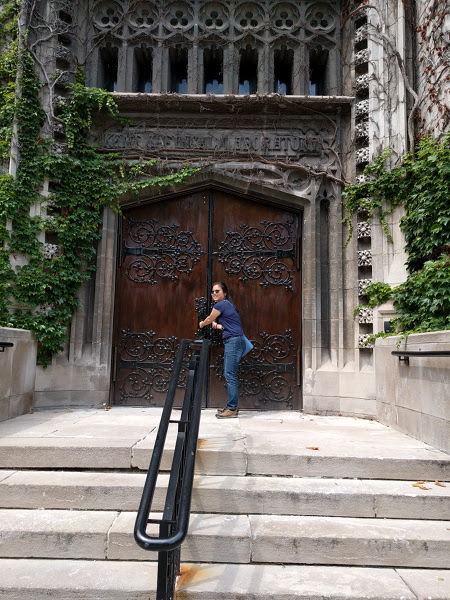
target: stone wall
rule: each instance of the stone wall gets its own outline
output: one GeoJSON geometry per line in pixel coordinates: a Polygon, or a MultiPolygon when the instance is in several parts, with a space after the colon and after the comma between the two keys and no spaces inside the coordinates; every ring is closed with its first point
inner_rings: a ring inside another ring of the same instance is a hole
{"type": "Polygon", "coordinates": [[[31,331],[0,327],[0,341],[14,343],[12,347],[5,348],[4,352],[0,352],[0,421],[7,420],[28,412],[33,407],[36,369],[36,362],[37,344],[34,336],[31,331]]]}
{"type": "Polygon", "coordinates": [[[392,356],[391,352],[396,350],[423,351],[450,351],[450,331],[444,331],[410,335],[397,349],[396,344],[400,340],[397,336],[377,340],[375,346],[375,362],[377,417],[380,422],[444,451],[450,452],[450,357],[410,357],[408,366],[396,356],[392,356]]]}

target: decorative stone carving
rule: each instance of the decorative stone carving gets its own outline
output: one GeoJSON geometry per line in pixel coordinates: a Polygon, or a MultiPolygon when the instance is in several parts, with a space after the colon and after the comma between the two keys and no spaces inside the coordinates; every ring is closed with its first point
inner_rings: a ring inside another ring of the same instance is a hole
{"type": "Polygon", "coordinates": [[[63,155],[67,153],[67,144],[58,144],[54,143],[56,144],[52,144],[51,148],[51,152],[54,154],[59,155],[63,155]]]}
{"type": "Polygon", "coordinates": [[[358,265],[359,267],[370,266],[372,265],[372,254],[370,250],[365,250],[361,251],[358,251],[358,265]]]}
{"type": "Polygon", "coordinates": [[[178,1],[170,3],[167,10],[165,19],[167,28],[174,30],[181,31],[189,29],[192,25],[194,21],[193,13],[190,6],[185,2],[178,0],[178,1]]]}
{"type": "Polygon", "coordinates": [[[275,5],[271,14],[271,21],[277,29],[286,30],[291,30],[298,26],[300,17],[299,13],[296,7],[286,2],[282,2],[275,5]]]}
{"type": "Polygon", "coordinates": [[[368,49],[365,49],[360,51],[355,54],[355,64],[356,66],[360,66],[368,63],[370,54],[368,49]]]}
{"type": "Polygon", "coordinates": [[[327,32],[330,31],[336,27],[336,18],[330,8],[330,6],[324,3],[315,4],[308,10],[306,16],[308,24],[311,29],[327,32]]]}
{"type": "Polygon", "coordinates": [[[200,22],[207,30],[214,31],[222,31],[229,26],[229,15],[226,11],[226,7],[218,2],[212,2],[202,7],[200,14],[200,22]]]}
{"type": "Polygon", "coordinates": [[[60,87],[66,87],[69,83],[69,74],[66,72],[62,72],[56,77],[55,82],[55,84],[60,87]]]}
{"type": "Polygon", "coordinates": [[[356,117],[360,117],[368,115],[369,111],[369,100],[364,100],[359,102],[358,102],[355,107],[355,113],[356,117]]]}
{"type": "Polygon", "coordinates": [[[366,23],[356,30],[355,35],[355,43],[357,44],[362,42],[363,41],[367,40],[368,36],[368,26],[366,23]]]}
{"type": "Polygon", "coordinates": [[[110,29],[118,24],[122,16],[122,10],[119,4],[110,0],[110,1],[103,3],[99,4],[99,7],[94,17],[94,23],[97,28],[104,30],[110,29]]]}
{"type": "Polygon", "coordinates": [[[52,311],[53,307],[51,304],[43,304],[45,305],[40,305],[37,310],[41,313],[44,314],[48,314],[52,311]]]}
{"type": "MultiPolygon", "coordinates": [[[[138,128],[130,128],[125,132],[108,132],[104,134],[103,145],[108,149],[131,147],[154,151],[159,150],[173,152],[185,156],[192,152],[204,151],[224,154],[257,155],[285,160],[297,161],[304,157],[322,157],[324,153],[324,140],[320,135],[304,134],[302,129],[294,130],[286,128],[275,131],[258,130],[256,120],[253,132],[240,132],[237,128],[233,128],[233,134],[226,127],[225,121],[221,124],[216,120],[216,129],[208,131],[193,128],[191,120],[189,128],[172,127],[168,122],[164,129],[145,128],[143,125],[138,128]]],[[[325,137],[325,132],[320,133],[325,137]]]]}
{"type": "Polygon", "coordinates": [[[364,206],[361,206],[357,208],[357,215],[359,218],[367,220],[368,218],[368,208],[364,206]]]}
{"type": "Polygon", "coordinates": [[[53,198],[51,196],[46,198],[45,203],[42,204],[48,209],[49,208],[55,208],[56,204],[53,198]]]}
{"type": "Polygon", "coordinates": [[[72,54],[70,50],[61,44],[58,44],[56,51],[56,59],[64,62],[69,65],[72,59],[72,54]]]}
{"type": "Polygon", "coordinates": [[[368,340],[370,338],[371,334],[360,334],[358,337],[358,347],[361,348],[374,348],[373,343],[369,343],[368,340]]]}
{"type": "Polygon", "coordinates": [[[358,281],[358,292],[359,296],[363,296],[366,288],[374,281],[371,279],[362,279],[358,281]]]}
{"type": "Polygon", "coordinates": [[[43,246],[43,254],[45,259],[50,260],[57,256],[59,252],[59,248],[57,244],[44,243],[43,246]]]}
{"type": "Polygon", "coordinates": [[[58,95],[53,97],[53,104],[54,110],[58,111],[58,108],[64,104],[68,104],[70,99],[60,95],[58,95]]]}
{"type": "Polygon", "coordinates": [[[53,122],[53,129],[54,135],[58,135],[62,136],[65,135],[65,126],[63,122],[55,119],[53,122]]]}
{"type": "Polygon", "coordinates": [[[362,174],[363,175],[360,175],[356,176],[355,181],[358,184],[366,183],[370,181],[370,176],[362,174]]]}
{"type": "Polygon", "coordinates": [[[355,131],[356,137],[358,140],[365,139],[368,137],[369,133],[369,125],[368,121],[363,121],[355,125],[355,131]]]}
{"type": "Polygon", "coordinates": [[[151,2],[142,2],[137,4],[129,18],[131,25],[137,28],[150,28],[154,27],[157,22],[158,17],[156,8],[152,4],[151,2]]]}
{"type": "Polygon", "coordinates": [[[369,161],[369,149],[368,147],[366,148],[362,148],[357,150],[355,154],[356,154],[356,164],[358,165],[366,163],[370,162],[369,161]]]}
{"type": "Polygon", "coordinates": [[[238,29],[245,30],[254,30],[260,28],[264,25],[264,13],[261,7],[257,3],[251,2],[245,2],[236,10],[235,17],[235,24],[238,29]]]}
{"type": "Polygon", "coordinates": [[[356,24],[361,23],[361,21],[366,21],[368,16],[368,9],[366,8],[360,8],[356,14],[355,16],[355,20],[356,24]]]}
{"type": "Polygon", "coordinates": [[[57,6],[59,10],[62,10],[73,17],[74,13],[74,4],[75,3],[70,0],[58,0],[57,2],[57,6]]]}
{"type": "Polygon", "coordinates": [[[371,236],[371,225],[368,221],[364,221],[357,224],[357,235],[358,239],[370,238],[371,236]]]}
{"type": "Polygon", "coordinates": [[[358,320],[360,324],[369,324],[373,323],[373,309],[368,307],[363,307],[358,310],[358,320]]]}
{"type": "Polygon", "coordinates": [[[367,91],[369,87],[370,76],[369,74],[365,74],[356,78],[354,85],[357,92],[362,93],[360,92],[367,91]]]}

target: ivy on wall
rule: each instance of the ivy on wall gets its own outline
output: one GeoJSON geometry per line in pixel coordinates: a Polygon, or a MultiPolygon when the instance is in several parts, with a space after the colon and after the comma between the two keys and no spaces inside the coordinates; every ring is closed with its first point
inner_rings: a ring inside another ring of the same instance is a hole
{"type": "MultiPolygon", "coordinates": [[[[15,86],[19,57],[14,27],[10,26],[10,43],[3,48],[0,60],[0,159],[9,157],[14,119],[17,124],[19,159],[15,177],[4,173],[0,175],[0,326],[31,329],[38,339],[38,363],[46,367],[53,355],[62,349],[73,314],[79,306],[77,294],[80,285],[92,276],[97,242],[100,238],[100,230],[103,208],[108,205],[118,212],[120,196],[137,193],[148,186],[161,186],[179,183],[197,170],[187,166],[172,174],[156,177],[152,174],[156,160],[129,163],[112,154],[104,154],[88,142],[93,111],[107,110],[112,117],[120,120],[117,106],[108,92],[75,84],[67,100],[60,107],[60,117],[65,124],[68,149],[66,154],[54,154],[51,149],[51,141],[40,136],[46,116],[38,97],[42,86],[36,75],[34,62],[27,50],[20,54],[19,95],[15,86]],[[58,251],[52,256],[45,255],[45,248],[38,236],[45,230],[56,238],[58,251]],[[30,216],[32,206],[45,202],[48,216],[30,216]],[[46,181],[50,182],[50,196],[43,196],[42,192],[46,181]]],[[[0,19],[0,29],[17,18],[18,10],[9,14],[9,20],[0,19]]]]}
{"type": "Polygon", "coordinates": [[[450,329],[450,134],[438,140],[425,136],[419,140],[414,159],[409,153],[398,167],[388,171],[385,164],[390,153],[388,149],[372,164],[367,167],[365,173],[371,176],[370,180],[362,184],[347,186],[343,192],[346,215],[344,219],[350,226],[351,236],[351,215],[360,207],[366,208],[370,216],[377,214],[389,240],[391,238],[385,217],[397,206],[403,205],[406,213],[400,223],[406,242],[408,276],[405,282],[391,290],[387,284],[375,283],[368,286],[365,291],[369,306],[373,307],[392,298],[398,317],[393,321],[394,333],[409,333],[450,329]]]}

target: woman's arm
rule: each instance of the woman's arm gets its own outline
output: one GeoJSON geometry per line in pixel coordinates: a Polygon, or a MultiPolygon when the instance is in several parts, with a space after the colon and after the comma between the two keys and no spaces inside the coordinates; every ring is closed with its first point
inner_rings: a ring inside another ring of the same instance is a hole
{"type": "Polygon", "coordinates": [[[221,312],[220,312],[216,309],[213,308],[211,314],[204,320],[199,323],[199,327],[202,328],[207,325],[211,324],[214,321],[220,316],[221,312]]]}

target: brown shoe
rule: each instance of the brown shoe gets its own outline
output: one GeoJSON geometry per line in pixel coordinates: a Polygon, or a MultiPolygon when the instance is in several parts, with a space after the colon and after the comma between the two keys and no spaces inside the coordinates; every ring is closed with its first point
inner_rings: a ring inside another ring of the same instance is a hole
{"type": "Polygon", "coordinates": [[[216,418],[222,419],[223,418],[234,418],[238,417],[238,414],[239,410],[237,407],[237,409],[233,411],[233,410],[226,409],[221,412],[216,413],[216,418]]]}
{"type": "MultiPolygon", "coordinates": [[[[221,414],[228,410],[226,407],[225,408],[217,409],[216,414],[221,414]]],[[[235,410],[238,412],[239,412],[239,407],[235,410]]]]}

